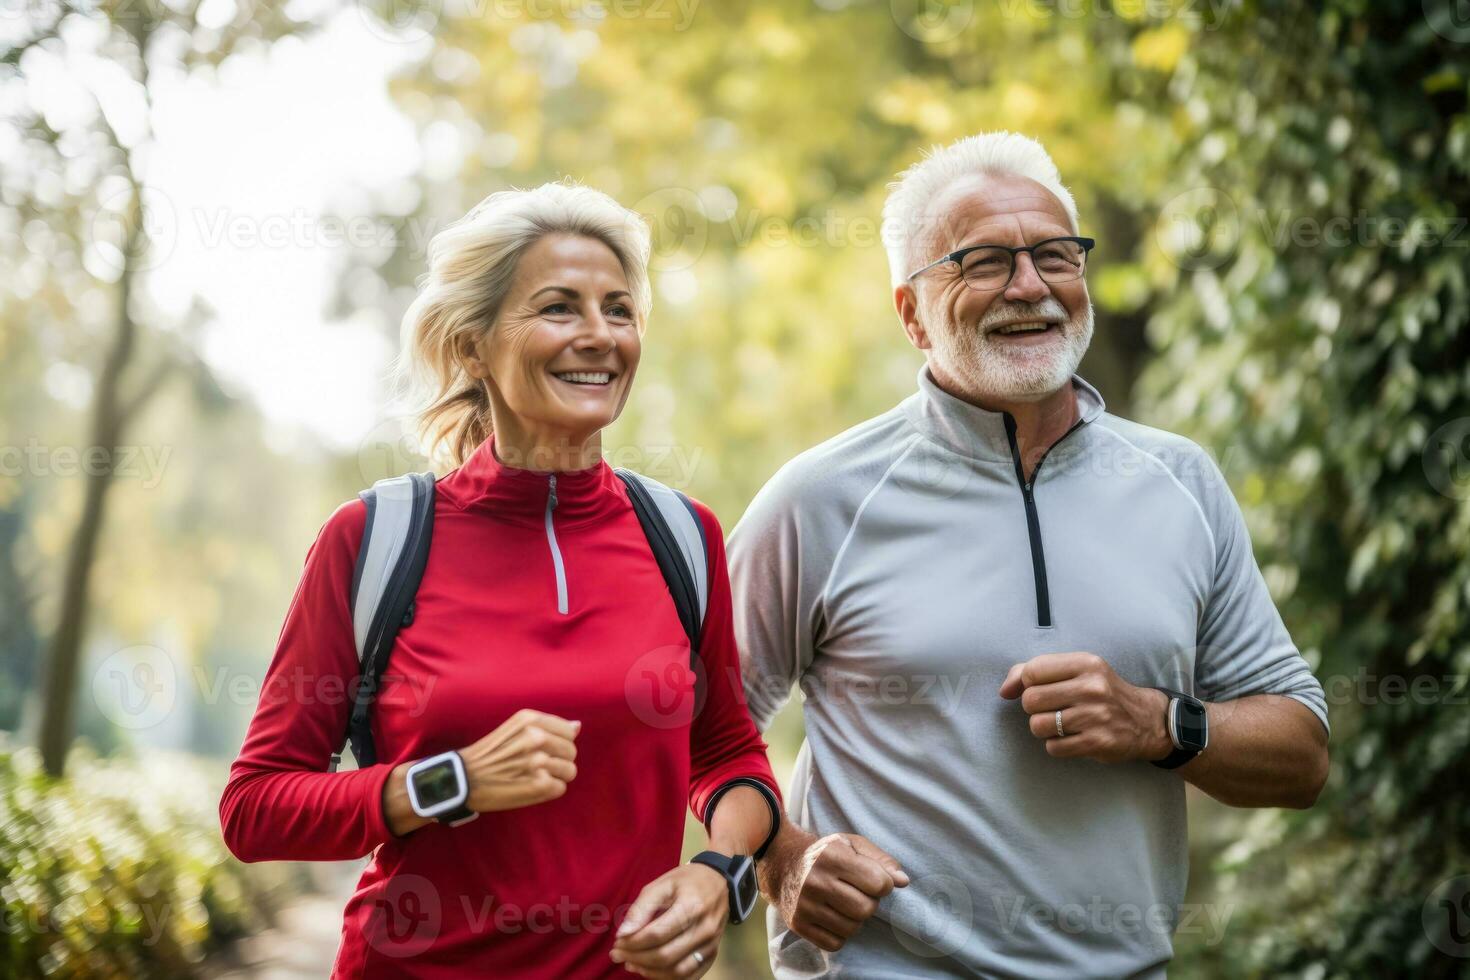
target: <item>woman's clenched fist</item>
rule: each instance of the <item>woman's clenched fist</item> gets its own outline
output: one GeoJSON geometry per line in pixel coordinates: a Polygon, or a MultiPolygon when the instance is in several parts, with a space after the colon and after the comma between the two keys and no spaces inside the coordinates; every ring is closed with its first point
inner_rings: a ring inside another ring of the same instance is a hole
{"type": "MultiPolygon", "coordinates": [[[[576,774],[574,741],[580,729],[580,723],[531,709],[523,709],[472,745],[458,751],[465,765],[469,793],[466,806],[479,813],[523,807],[561,797],[576,774]]],[[[407,790],[407,771],[411,763],[398,764],[384,786],[382,808],[389,831],[400,837],[432,822],[412,811],[407,790]]]]}
{"type": "Polygon", "coordinates": [[[575,776],[576,739],[581,723],[531,709],[522,709],[501,725],[471,745],[459,751],[465,765],[469,791],[467,807],[481,813],[519,808],[561,797],[575,776]]]}

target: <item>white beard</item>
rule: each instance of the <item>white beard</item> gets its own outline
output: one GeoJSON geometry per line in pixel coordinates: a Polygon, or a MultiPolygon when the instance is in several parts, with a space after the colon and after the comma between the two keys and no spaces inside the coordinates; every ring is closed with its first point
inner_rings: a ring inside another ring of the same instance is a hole
{"type": "Polygon", "coordinates": [[[1018,402],[1038,401],[1063,388],[1070,381],[1090,344],[1094,328],[1094,312],[1090,300],[1076,316],[1068,317],[1065,308],[1052,296],[1036,304],[996,301],[977,325],[963,326],[949,322],[935,339],[933,354],[938,356],[945,371],[960,381],[979,399],[1018,402]],[[1063,320],[1058,335],[1039,345],[1013,345],[992,336],[989,331],[998,322],[1019,319],[1063,320]]]}

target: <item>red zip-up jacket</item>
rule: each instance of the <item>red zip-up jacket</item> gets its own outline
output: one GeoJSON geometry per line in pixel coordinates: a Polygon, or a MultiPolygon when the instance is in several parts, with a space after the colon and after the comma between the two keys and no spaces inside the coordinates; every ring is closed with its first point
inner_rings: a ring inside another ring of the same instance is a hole
{"type": "Polygon", "coordinates": [[[220,802],[223,837],[241,861],[370,859],[348,904],[333,977],[599,977],[628,975],[608,958],[617,925],[644,885],[679,864],[686,803],[702,821],[706,804],[721,786],[744,776],[780,794],[743,698],[721,528],[710,510],[695,503],[709,549],[709,601],[701,642],[701,680],[694,684],[687,635],[621,482],[605,462],[585,470],[558,473],[552,476],[500,464],[489,439],[462,466],[439,481],[432,544],[411,624],[399,633],[372,716],[379,764],[355,771],[324,771],[344,737],[357,663],[348,598],[366,512],[361,500],[344,504],[330,517],[310,550],[244,743],[220,802]],[[579,721],[577,775],[561,798],[531,806],[486,814],[457,828],[432,823],[399,839],[386,826],[381,802],[385,781],[397,764],[469,745],[527,707],[579,721]]]}

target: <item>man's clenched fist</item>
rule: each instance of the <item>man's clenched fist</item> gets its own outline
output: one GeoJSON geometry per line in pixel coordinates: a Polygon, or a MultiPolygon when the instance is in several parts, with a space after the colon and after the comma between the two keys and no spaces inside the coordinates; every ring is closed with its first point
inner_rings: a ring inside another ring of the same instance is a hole
{"type": "Polygon", "coordinates": [[[838,833],[819,838],[786,822],[759,866],[761,888],[778,913],[794,932],[826,951],[837,951],[877,910],[879,901],[896,887],[906,887],[910,880],[897,861],[864,837],[854,834],[838,833]]]}
{"type": "Polygon", "coordinates": [[[1028,726],[1034,737],[1044,740],[1047,753],[1056,758],[1086,758],[1105,763],[1163,759],[1172,750],[1166,723],[1168,697],[1158,690],[1134,686],[1120,677],[1104,659],[1090,652],[1042,654],[1011,668],[999,690],[1000,697],[1012,700],[1019,698],[1028,718],[1028,726]]]}

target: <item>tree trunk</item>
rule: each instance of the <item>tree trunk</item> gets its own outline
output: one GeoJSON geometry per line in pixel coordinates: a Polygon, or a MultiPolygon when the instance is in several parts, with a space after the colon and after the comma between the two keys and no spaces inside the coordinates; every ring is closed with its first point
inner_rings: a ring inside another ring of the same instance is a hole
{"type": "Polygon", "coordinates": [[[122,377],[133,356],[137,329],[129,308],[136,249],[143,243],[140,192],[135,183],[129,207],[126,239],[123,244],[123,269],[119,278],[115,333],[95,389],[88,447],[104,447],[108,455],[105,467],[84,467],[85,493],[80,520],[66,560],[58,623],[49,645],[47,675],[39,740],[45,768],[51,776],[61,776],[73,735],[75,689],[89,603],[91,576],[104,519],[107,494],[112,482],[112,464],[128,412],[120,390],[122,377]]]}

